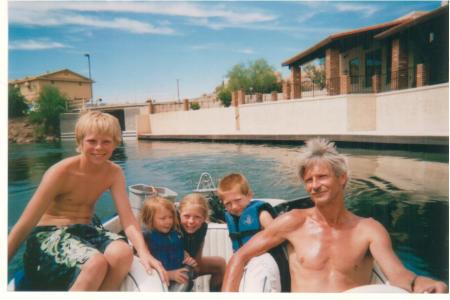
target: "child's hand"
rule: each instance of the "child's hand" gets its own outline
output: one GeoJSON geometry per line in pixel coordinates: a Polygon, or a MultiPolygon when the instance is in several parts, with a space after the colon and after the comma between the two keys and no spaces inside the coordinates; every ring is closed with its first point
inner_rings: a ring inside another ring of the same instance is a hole
{"type": "Polygon", "coordinates": [[[183,261],[183,265],[184,264],[194,267],[194,268],[198,266],[198,264],[195,259],[190,256],[186,256],[183,261]]]}
{"type": "Polygon", "coordinates": [[[187,272],[189,271],[185,268],[179,268],[181,269],[171,270],[173,271],[168,271],[169,279],[178,283],[185,283],[188,281],[188,277],[187,272]]]}

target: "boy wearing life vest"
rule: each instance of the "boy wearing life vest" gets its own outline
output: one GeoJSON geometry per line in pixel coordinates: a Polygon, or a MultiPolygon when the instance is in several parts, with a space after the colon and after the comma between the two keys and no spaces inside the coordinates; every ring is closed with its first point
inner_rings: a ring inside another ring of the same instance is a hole
{"type": "MultiPolygon", "coordinates": [[[[266,228],[273,220],[277,215],[270,204],[259,200],[252,199],[253,193],[246,178],[242,174],[236,173],[231,173],[220,180],[218,187],[218,195],[222,202],[226,210],[225,216],[234,252],[238,251],[241,247],[251,239],[253,235],[266,228]]],[[[239,291],[246,292],[272,292],[289,291],[290,281],[287,259],[281,247],[271,249],[268,253],[252,258],[246,266],[244,271],[244,275],[240,283],[239,291]],[[283,280],[280,279],[280,274],[283,274],[283,280]]]]}

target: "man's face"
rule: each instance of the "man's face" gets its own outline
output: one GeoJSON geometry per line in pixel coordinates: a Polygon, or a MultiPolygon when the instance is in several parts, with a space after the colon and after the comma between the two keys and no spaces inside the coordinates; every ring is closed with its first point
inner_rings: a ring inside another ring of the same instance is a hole
{"type": "Polygon", "coordinates": [[[347,174],[343,172],[340,176],[336,176],[331,166],[326,162],[319,162],[313,164],[306,169],[303,177],[306,191],[310,194],[312,201],[318,206],[336,201],[341,197],[343,201],[344,189],[347,179],[347,174]]]}
{"type": "Polygon", "coordinates": [[[252,192],[249,192],[248,195],[243,195],[240,190],[240,186],[236,186],[236,187],[226,192],[222,193],[221,199],[226,210],[231,214],[236,216],[240,216],[251,200],[253,195],[252,192]]]}

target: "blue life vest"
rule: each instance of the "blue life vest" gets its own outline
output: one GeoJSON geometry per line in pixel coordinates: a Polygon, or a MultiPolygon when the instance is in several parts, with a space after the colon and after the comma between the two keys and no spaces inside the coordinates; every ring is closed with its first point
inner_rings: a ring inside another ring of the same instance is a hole
{"type": "Polygon", "coordinates": [[[264,202],[260,200],[253,200],[252,199],[239,217],[234,216],[227,212],[225,214],[225,219],[227,223],[230,238],[232,242],[233,251],[235,252],[247,242],[254,235],[262,229],[259,218],[260,211],[263,209],[268,211],[275,218],[275,213],[272,207],[269,203],[264,202]]]}
{"type": "Polygon", "coordinates": [[[146,243],[151,253],[154,257],[160,261],[166,270],[174,270],[183,267],[184,253],[182,242],[179,234],[175,230],[171,230],[169,233],[165,234],[155,230],[150,231],[145,231],[144,236],[146,243]]]}

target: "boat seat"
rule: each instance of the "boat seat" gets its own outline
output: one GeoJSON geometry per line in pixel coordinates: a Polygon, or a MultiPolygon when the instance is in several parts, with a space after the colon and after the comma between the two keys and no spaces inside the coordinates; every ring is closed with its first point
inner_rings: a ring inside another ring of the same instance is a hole
{"type": "MultiPolygon", "coordinates": [[[[202,256],[220,256],[225,258],[227,263],[231,257],[233,253],[231,241],[228,234],[228,230],[226,224],[212,223],[208,223],[208,230],[205,239],[203,249],[202,256]]],[[[205,275],[203,276],[197,277],[194,281],[193,291],[201,292],[205,292],[209,291],[209,282],[211,275],[205,275]]]]}

